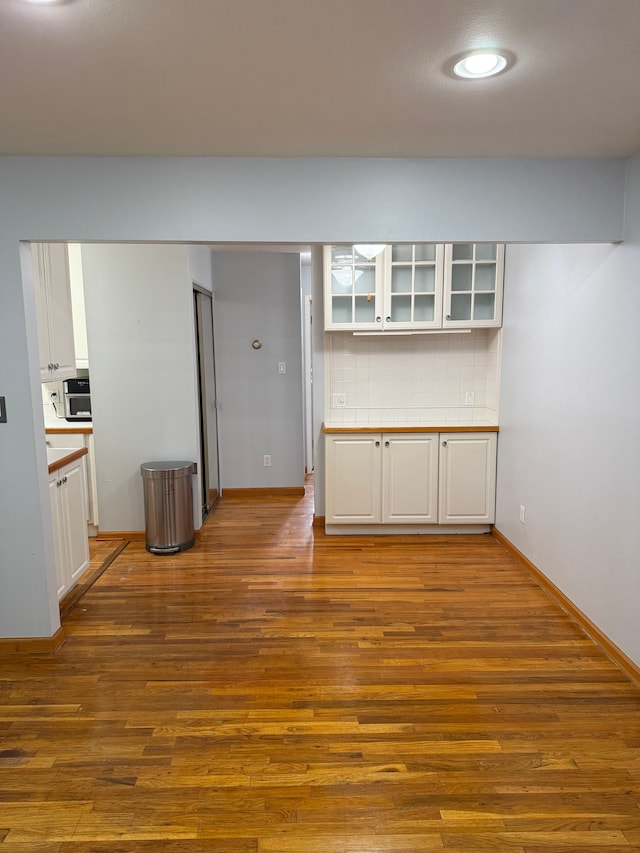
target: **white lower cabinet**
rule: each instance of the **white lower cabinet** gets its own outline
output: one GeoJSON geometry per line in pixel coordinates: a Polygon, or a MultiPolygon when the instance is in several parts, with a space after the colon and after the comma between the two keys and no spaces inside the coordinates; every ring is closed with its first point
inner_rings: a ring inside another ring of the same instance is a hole
{"type": "Polygon", "coordinates": [[[381,519],[381,437],[378,433],[374,435],[360,434],[358,435],[333,435],[329,437],[326,449],[326,519],[336,523],[346,524],[363,523],[379,523],[381,519]]]}
{"type": "Polygon", "coordinates": [[[87,568],[90,563],[86,522],[86,478],[83,457],[64,466],[50,474],[49,486],[53,528],[58,599],[62,598],[67,591],[74,585],[87,568]]]}
{"type": "Polygon", "coordinates": [[[438,434],[382,434],[382,523],[420,524],[432,524],[437,522],[437,508],[438,434]]]}
{"type": "Polygon", "coordinates": [[[479,433],[361,433],[327,434],[326,439],[326,525],[402,524],[418,526],[445,525],[487,525],[494,521],[496,453],[497,437],[495,432],[479,433]]]}
{"type": "Polygon", "coordinates": [[[481,524],[493,523],[495,519],[496,452],[497,446],[496,433],[461,434],[457,433],[440,433],[439,509],[438,514],[438,523],[457,524],[481,524]]]}
{"type": "Polygon", "coordinates": [[[61,448],[78,449],[86,446],[88,451],[85,457],[85,462],[87,497],[87,523],[89,527],[89,536],[95,536],[99,526],[94,444],[93,434],[89,433],[70,432],[58,433],[47,432],[46,437],[47,446],[54,448],[61,448]]]}

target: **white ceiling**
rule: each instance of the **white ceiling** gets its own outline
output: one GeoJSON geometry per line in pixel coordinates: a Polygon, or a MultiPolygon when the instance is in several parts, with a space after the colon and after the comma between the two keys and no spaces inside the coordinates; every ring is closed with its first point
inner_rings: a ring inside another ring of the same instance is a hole
{"type": "Polygon", "coordinates": [[[628,156],[640,151],[640,0],[71,0],[52,6],[38,6],[24,0],[0,0],[0,154],[417,157],[518,156],[628,156]],[[497,45],[515,53],[515,67],[493,80],[458,81],[444,73],[449,59],[465,49],[497,45]]]}

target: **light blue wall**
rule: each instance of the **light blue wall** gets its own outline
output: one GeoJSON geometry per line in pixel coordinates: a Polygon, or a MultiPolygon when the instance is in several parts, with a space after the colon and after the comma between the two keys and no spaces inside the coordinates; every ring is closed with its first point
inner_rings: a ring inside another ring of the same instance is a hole
{"type": "Polygon", "coordinates": [[[215,310],[216,372],[220,436],[222,489],[239,488],[302,487],[304,483],[301,324],[300,319],[300,255],[271,252],[214,252],[213,257],[215,288],[215,310]],[[271,455],[271,467],[263,465],[264,455],[271,455]],[[262,345],[258,350],[252,347],[252,340],[259,340],[262,345]],[[285,364],[286,374],[278,373],[280,361],[285,364]]]}
{"type": "Polygon", "coordinates": [[[622,160],[378,160],[94,158],[6,158],[0,159],[0,395],[6,396],[8,423],[0,426],[0,637],[50,636],[59,626],[53,586],[53,565],[33,294],[30,286],[23,289],[18,240],[138,241],[313,242],[353,241],[494,240],[536,242],[608,241],[622,238],[625,166],[622,160]]]}
{"type": "Polygon", "coordinates": [[[633,661],[640,665],[640,397],[637,390],[640,367],[640,159],[629,162],[625,243],[618,245],[507,246],[503,340],[497,508],[496,526],[633,661]],[[519,506],[525,506],[525,525],[519,522],[519,506]]]}

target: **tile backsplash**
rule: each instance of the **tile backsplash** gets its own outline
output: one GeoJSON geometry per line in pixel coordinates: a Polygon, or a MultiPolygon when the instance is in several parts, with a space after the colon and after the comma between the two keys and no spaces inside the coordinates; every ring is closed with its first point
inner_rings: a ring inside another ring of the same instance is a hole
{"type": "Polygon", "coordinates": [[[468,333],[412,335],[408,336],[358,336],[345,332],[325,333],[325,385],[324,390],[325,422],[331,424],[384,424],[405,423],[498,423],[498,399],[501,329],[475,329],[468,333]]]}

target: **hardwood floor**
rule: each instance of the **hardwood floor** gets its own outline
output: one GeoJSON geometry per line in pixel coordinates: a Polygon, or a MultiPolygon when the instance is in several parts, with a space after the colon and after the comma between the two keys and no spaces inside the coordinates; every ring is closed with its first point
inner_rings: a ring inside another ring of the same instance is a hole
{"type": "Polygon", "coordinates": [[[640,692],[530,579],[491,536],[328,537],[312,525],[312,498],[276,497],[253,502],[223,498],[196,547],[178,556],[151,556],[141,543],[130,543],[65,617],[66,643],[57,655],[0,659],[0,850],[57,853],[420,853],[437,849],[455,853],[486,849],[523,853],[640,850],[640,692]]]}

